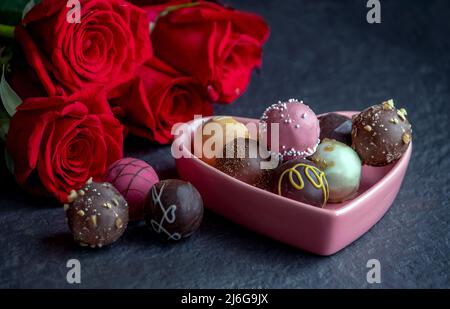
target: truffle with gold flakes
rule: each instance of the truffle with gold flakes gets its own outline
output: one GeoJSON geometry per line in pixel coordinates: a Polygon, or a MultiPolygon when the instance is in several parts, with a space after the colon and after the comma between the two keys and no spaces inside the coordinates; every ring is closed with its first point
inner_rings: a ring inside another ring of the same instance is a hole
{"type": "Polygon", "coordinates": [[[123,197],[110,183],[104,182],[102,183],[89,180],[83,188],[77,191],[72,190],[68,198],[69,204],[64,205],[69,227],[76,242],[83,246],[97,247],[101,247],[112,243],[119,239],[125,230],[128,223],[128,205],[123,197]]]}
{"type": "Polygon", "coordinates": [[[356,152],[350,147],[345,144],[335,140],[325,138],[319,145],[312,159],[325,174],[329,184],[329,202],[338,203],[354,198],[358,191],[360,183],[361,173],[361,161],[356,152]]]}
{"type": "Polygon", "coordinates": [[[266,190],[270,188],[270,180],[272,176],[272,169],[278,166],[279,157],[275,155],[271,155],[264,144],[248,138],[237,138],[225,145],[221,158],[216,158],[216,162],[215,167],[221,171],[239,180],[259,188],[266,190]]]}
{"type": "Polygon", "coordinates": [[[412,128],[406,117],[407,113],[404,108],[396,109],[393,100],[389,100],[377,105],[371,106],[353,118],[352,123],[352,147],[358,154],[364,164],[375,166],[383,166],[391,163],[399,159],[406,151],[412,138],[412,128]]]}

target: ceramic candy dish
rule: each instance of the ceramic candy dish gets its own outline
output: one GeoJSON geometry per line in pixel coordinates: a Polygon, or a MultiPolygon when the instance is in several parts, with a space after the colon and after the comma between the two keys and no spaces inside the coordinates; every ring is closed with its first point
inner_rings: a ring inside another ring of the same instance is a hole
{"type": "MultiPolygon", "coordinates": [[[[176,160],[177,168],[180,176],[194,185],[201,194],[204,201],[205,207],[235,222],[252,230],[282,242],[307,251],[321,255],[331,255],[342,249],[367,232],[387,211],[396,197],[404,177],[410,158],[412,150],[411,143],[404,155],[395,163],[380,167],[363,165],[362,170],[360,187],[357,195],[353,199],[340,203],[329,203],[323,208],[315,207],[292,200],[255,187],[238,180],[220,171],[191,155],[190,150],[191,137],[195,131],[206,119],[197,119],[188,123],[190,130],[181,136],[181,150],[185,156],[176,160]]],[[[235,118],[245,124],[249,122],[259,123],[257,119],[235,118]]],[[[349,117],[357,112],[336,112],[349,117]]]]}

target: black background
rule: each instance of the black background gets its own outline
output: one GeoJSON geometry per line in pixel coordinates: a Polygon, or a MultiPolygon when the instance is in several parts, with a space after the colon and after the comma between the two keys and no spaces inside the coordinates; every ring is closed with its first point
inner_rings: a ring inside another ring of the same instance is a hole
{"type": "MultiPolygon", "coordinates": [[[[132,224],[121,239],[111,247],[98,250],[82,248],[73,243],[64,220],[64,210],[53,202],[37,200],[25,194],[13,184],[11,178],[3,171],[0,202],[0,287],[173,288],[238,288],[373,287],[396,288],[450,287],[450,205],[449,201],[450,141],[449,127],[450,95],[450,1],[381,0],[382,24],[370,25],[366,22],[366,0],[324,1],[248,0],[226,2],[237,8],[258,13],[265,17],[272,31],[264,50],[263,70],[254,76],[246,93],[230,106],[216,106],[217,113],[258,118],[266,106],[281,99],[296,98],[305,100],[316,113],[338,110],[359,110],[393,97],[397,105],[407,108],[413,128],[414,149],[409,169],[400,192],[392,207],[379,223],[354,243],[331,257],[315,256],[260,236],[208,212],[200,229],[193,237],[181,243],[168,245],[160,243],[151,237],[143,224],[132,224]],[[72,258],[81,260],[81,285],[69,285],[66,281],[66,261],[72,258]],[[373,258],[380,259],[382,270],[382,283],[371,285],[366,282],[367,261],[373,258]]],[[[139,139],[129,139],[126,144],[127,154],[142,158],[153,165],[162,178],[175,177],[176,171],[168,147],[160,147],[139,139]]]]}

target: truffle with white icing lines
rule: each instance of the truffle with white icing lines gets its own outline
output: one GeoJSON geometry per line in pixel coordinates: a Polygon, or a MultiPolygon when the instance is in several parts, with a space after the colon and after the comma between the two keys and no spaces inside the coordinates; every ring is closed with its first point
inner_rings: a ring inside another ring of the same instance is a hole
{"type": "Polygon", "coordinates": [[[190,236],[198,229],[203,217],[203,202],[199,193],[193,185],[188,182],[176,179],[167,179],[156,183],[149,191],[146,198],[144,208],[144,216],[147,224],[150,230],[161,238],[166,240],[177,241],[190,236]]]}
{"type": "Polygon", "coordinates": [[[350,147],[345,144],[335,140],[328,139],[324,139],[319,145],[316,152],[311,159],[320,169],[324,171],[329,185],[329,195],[328,202],[337,203],[352,199],[356,195],[359,188],[361,175],[361,161],[356,152],[350,147]]]}
{"type": "Polygon", "coordinates": [[[127,203],[123,197],[110,183],[104,182],[93,182],[90,178],[83,188],[77,191],[72,190],[68,197],[69,204],[64,205],[69,227],[76,242],[83,246],[100,247],[111,244],[121,237],[127,226],[128,222],[128,207],[127,203]]]}
{"type": "Polygon", "coordinates": [[[279,102],[268,107],[264,112],[260,120],[261,129],[262,133],[261,136],[268,146],[271,151],[279,154],[285,161],[294,158],[304,158],[312,155],[315,151],[319,142],[319,137],[320,129],[319,122],[314,112],[306,105],[302,102],[295,99],[291,99],[286,102],[279,102]],[[278,149],[272,142],[278,140],[278,149]],[[278,125],[279,132],[275,131],[276,125],[278,125]]]}

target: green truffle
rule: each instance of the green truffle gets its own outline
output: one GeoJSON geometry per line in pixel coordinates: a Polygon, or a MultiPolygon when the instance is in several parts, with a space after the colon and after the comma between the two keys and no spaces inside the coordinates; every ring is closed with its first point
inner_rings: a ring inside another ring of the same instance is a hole
{"type": "Polygon", "coordinates": [[[360,159],[356,152],[350,147],[345,144],[335,140],[325,138],[319,145],[316,152],[312,157],[312,160],[324,171],[329,184],[330,192],[328,202],[337,203],[352,199],[356,195],[359,188],[362,168],[360,159]]]}

